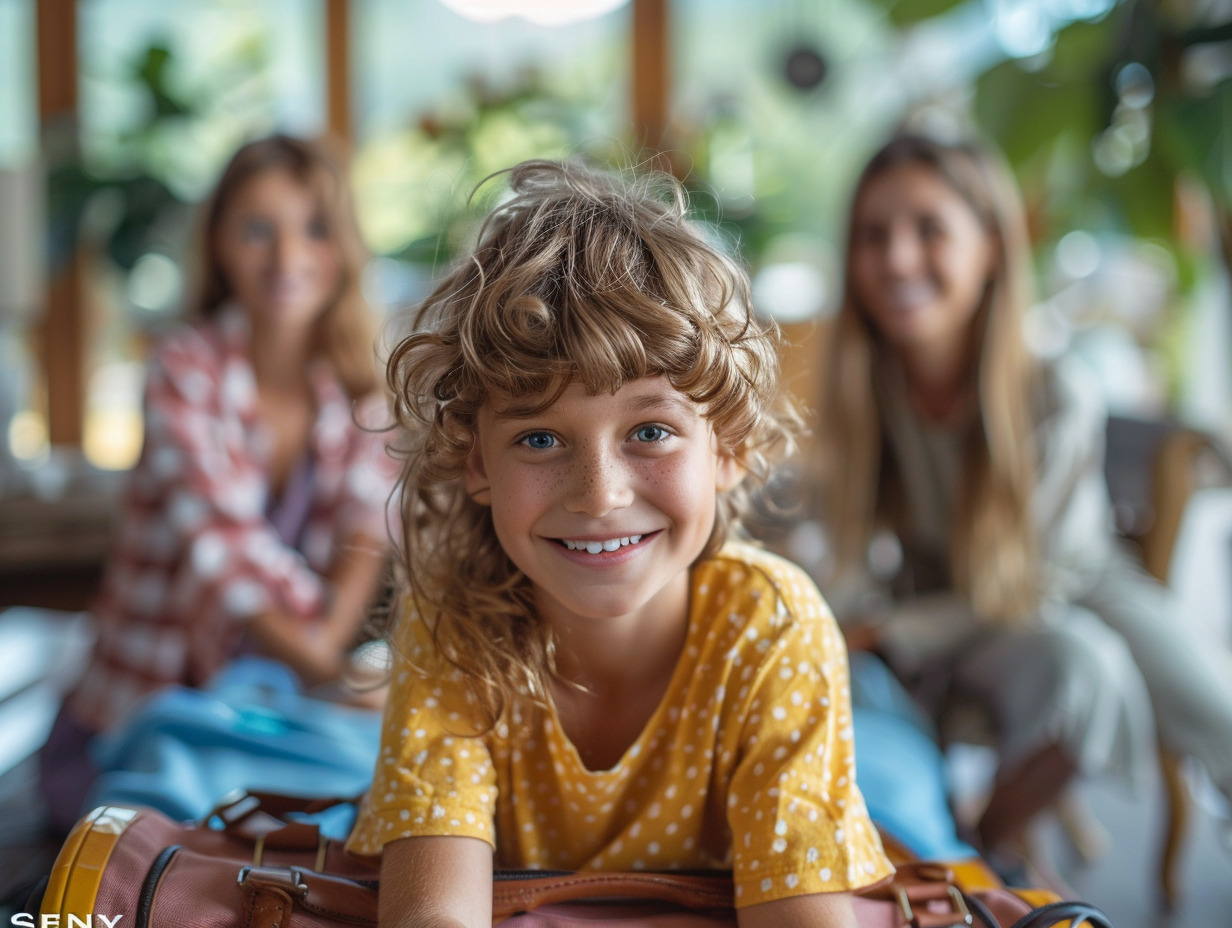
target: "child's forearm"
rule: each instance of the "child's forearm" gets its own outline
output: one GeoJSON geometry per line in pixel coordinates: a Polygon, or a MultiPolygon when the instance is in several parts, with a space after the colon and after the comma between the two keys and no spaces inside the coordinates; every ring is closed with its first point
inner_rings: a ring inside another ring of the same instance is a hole
{"type": "Polygon", "coordinates": [[[439,836],[401,839],[386,845],[383,851],[379,908],[379,928],[491,928],[492,912],[492,847],[475,838],[439,836]]]}
{"type": "Polygon", "coordinates": [[[407,887],[401,892],[387,890],[383,877],[379,911],[378,928],[491,928],[491,907],[489,890],[486,916],[481,910],[484,906],[476,904],[476,897],[465,898],[437,896],[430,887],[423,886],[407,887]]]}

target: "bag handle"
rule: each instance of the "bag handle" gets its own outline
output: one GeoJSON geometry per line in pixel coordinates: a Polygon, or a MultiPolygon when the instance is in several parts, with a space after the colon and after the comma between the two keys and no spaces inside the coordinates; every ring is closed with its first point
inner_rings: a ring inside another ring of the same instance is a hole
{"type": "MultiPolygon", "coordinates": [[[[496,872],[493,887],[493,925],[519,913],[556,903],[615,900],[661,902],[698,912],[729,913],[733,910],[733,887],[729,873],[700,874],[652,872],[568,872],[537,876],[522,870],[516,878],[496,872]]],[[[362,882],[294,867],[243,866],[237,880],[249,895],[252,928],[273,928],[287,924],[286,916],[294,905],[366,928],[377,923],[378,899],[377,882],[362,882]]],[[[886,906],[872,923],[920,928],[983,924],[988,928],[1003,926],[975,893],[967,896],[942,876],[949,871],[941,866],[921,874],[911,866],[900,880],[884,883],[872,892],[864,891],[856,901],[862,906],[886,906]]],[[[1014,923],[1013,928],[1051,928],[1068,921],[1073,927],[1112,928],[1109,918],[1093,904],[1064,900],[1037,907],[1014,923]]]]}
{"type": "Polygon", "coordinates": [[[729,873],[702,874],[648,872],[613,872],[585,871],[512,879],[495,879],[493,886],[493,918],[497,922],[520,912],[533,910],[541,906],[555,903],[613,899],[663,902],[698,911],[730,910],[734,905],[734,889],[729,873]]]}
{"type": "MultiPolygon", "coordinates": [[[[635,872],[591,873],[587,872],[509,879],[495,878],[493,890],[493,925],[516,914],[554,903],[615,899],[662,902],[698,911],[731,911],[733,904],[732,886],[729,874],[700,875],[635,872]]],[[[242,866],[237,881],[249,898],[250,924],[255,928],[271,928],[289,923],[285,916],[296,906],[361,926],[376,925],[378,913],[378,893],[376,886],[295,867],[242,866]]]]}
{"type": "Polygon", "coordinates": [[[227,834],[247,840],[261,846],[283,850],[320,850],[324,841],[318,823],[288,819],[291,814],[315,814],[340,805],[358,803],[359,797],[305,797],[258,791],[236,790],[224,796],[205,819],[218,819],[227,834]]]}
{"type": "Polygon", "coordinates": [[[364,794],[353,796],[310,797],[255,790],[238,789],[228,793],[221,798],[210,813],[226,822],[237,821],[257,811],[262,811],[273,816],[284,817],[292,813],[315,814],[340,805],[358,803],[364,794]]]}

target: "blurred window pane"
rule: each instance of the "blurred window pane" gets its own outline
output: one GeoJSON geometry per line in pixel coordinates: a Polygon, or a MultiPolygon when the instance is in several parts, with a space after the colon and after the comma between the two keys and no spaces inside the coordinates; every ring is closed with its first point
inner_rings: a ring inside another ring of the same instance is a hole
{"type": "Polygon", "coordinates": [[[148,0],[94,0],[80,5],[80,47],[82,142],[90,165],[101,172],[121,170],[137,161],[189,199],[206,193],[221,165],[243,138],[277,129],[312,135],[324,128],[324,0],[178,0],[172,3],[153,3],[148,0]]]}
{"type": "MultiPolygon", "coordinates": [[[[436,0],[368,0],[353,5],[356,90],[359,145],[355,177],[361,223],[374,251],[430,268],[449,258],[460,234],[456,224],[467,194],[485,175],[530,157],[558,157],[598,147],[608,150],[628,145],[629,5],[579,23],[549,28],[511,17],[486,25],[466,19],[436,0]]],[[[410,294],[396,289],[381,294],[386,301],[399,302],[410,294]]]]}
{"type": "Polygon", "coordinates": [[[36,46],[34,0],[0,0],[0,168],[25,166],[35,156],[37,149],[37,117],[34,51],[36,46]]]}
{"type": "Polygon", "coordinates": [[[353,5],[355,48],[364,50],[355,57],[360,136],[365,137],[414,125],[423,114],[453,107],[471,107],[478,83],[497,91],[520,87],[529,71],[537,71],[554,92],[583,100],[595,111],[589,130],[620,136],[627,111],[629,4],[594,19],[562,26],[540,26],[516,17],[485,24],[466,19],[437,0],[367,0],[353,5]]]}
{"type": "Polygon", "coordinates": [[[684,148],[694,153],[697,172],[713,192],[724,219],[742,226],[742,241],[750,261],[758,262],[782,235],[803,233],[833,239],[845,210],[847,193],[862,156],[900,112],[899,101],[885,98],[883,78],[893,74],[883,60],[894,31],[877,5],[858,0],[827,0],[823,3],[775,0],[754,5],[734,0],[673,0],[674,112],[684,148]]]}

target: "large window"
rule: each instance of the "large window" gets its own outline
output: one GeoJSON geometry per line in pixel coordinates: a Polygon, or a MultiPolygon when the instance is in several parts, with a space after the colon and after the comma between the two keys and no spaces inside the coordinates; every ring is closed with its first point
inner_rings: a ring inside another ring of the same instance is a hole
{"type": "MultiPolygon", "coordinates": [[[[1147,180],[1153,163],[1112,165],[1126,174],[1105,199],[1122,211],[1093,212],[1090,185],[1063,181],[1091,175],[1090,154],[1105,168],[1128,140],[1145,151],[1142,97],[1112,40],[1120,34],[1116,0],[1042,4],[1019,0],[764,0],[669,0],[671,56],[669,147],[674,168],[688,176],[695,202],[731,234],[754,269],[759,305],[787,321],[823,316],[837,294],[843,216],[852,180],[865,154],[910,106],[971,114],[1012,156],[1049,249],[1080,224],[1105,216],[1112,235],[1150,204],[1167,220],[1187,188],[1147,180]],[[1124,98],[1109,126],[1090,100],[1115,90],[1124,98]],[[1102,88],[1082,75],[1105,65],[1119,83],[1102,88]]],[[[39,140],[33,59],[36,0],[0,0],[0,168],[11,189],[30,186],[20,174],[47,170],[53,194],[46,216],[53,267],[73,250],[66,228],[80,236],[90,341],[86,451],[107,468],[130,464],[140,441],[137,410],[146,334],[175,314],[182,295],[181,257],[190,233],[192,210],[240,139],[276,128],[311,136],[326,127],[326,0],[79,0],[80,156],[66,157],[56,133],[39,140]]],[[[635,143],[630,103],[634,46],[632,2],[589,20],[552,28],[513,18],[485,24],[467,19],[442,0],[353,0],[348,4],[355,185],[364,235],[378,256],[371,281],[376,303],[396,308],[418,297],[470,229],[465,197],[483,177],[527,157],[584,154],[608,161],[625,161],[635,143]]],[[[1175,106],[1174,127],[1191,128],[1186,145],[1156,141],[1151,152],[1205,151],[1218,122],[1175,106]]],[[[22,311],[3,308],[5,358],[30,355],[12,322],[22,311]]],[[[23,456],[39,445],[35,416],[22,416],[23,456]]],[[[8,296],[18,275],[0,274],[0,305],[28,299],[8,296]]],[[[7,400],[39,410],[39,385],[7,400]]],[[[1228,81],[1216,74],[1202,99],[1217,102],[1228,81]]],[[[0,260],[13,258],[12,232],[1,232],[0,260]]],[[[7,229],[38,227],[38,215],[7,229]]],[[[1182,264],[1178,280],[1196,275],[1182,264]]],[[[1055,256],[1040,252],[1046,270],[1055,256]]]]}

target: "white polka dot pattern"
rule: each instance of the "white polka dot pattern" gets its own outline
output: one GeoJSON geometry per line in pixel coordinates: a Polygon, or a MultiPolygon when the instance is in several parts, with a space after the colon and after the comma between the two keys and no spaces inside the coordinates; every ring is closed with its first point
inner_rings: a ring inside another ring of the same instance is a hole
{"type": "MultiPolygon", "coordinates": [[[[892,872],[854,782],[847,669],[841,636],[811,580],[793,565],[752,547],[733,544],[694,569],[691,622],[684,652],[662,704],[619,762],[608,771],[588,771],[552,714],[514,708],[507,720],[481,739],[452,736],[441,706],[442,686],[422,679],[405,665],[397,674],[390,695],[377,774],[350,841],[351,851],[372,856],[389,840],[416,835],[462,835],[483,838],[496,846],[498,866],[561,869],[733,868],[741,906],[799,894],[850,889],[878,881],[892,872]]],[[[404,644],[420,667],[427,640],[421,623],[411,620],[404,644]]]]}

